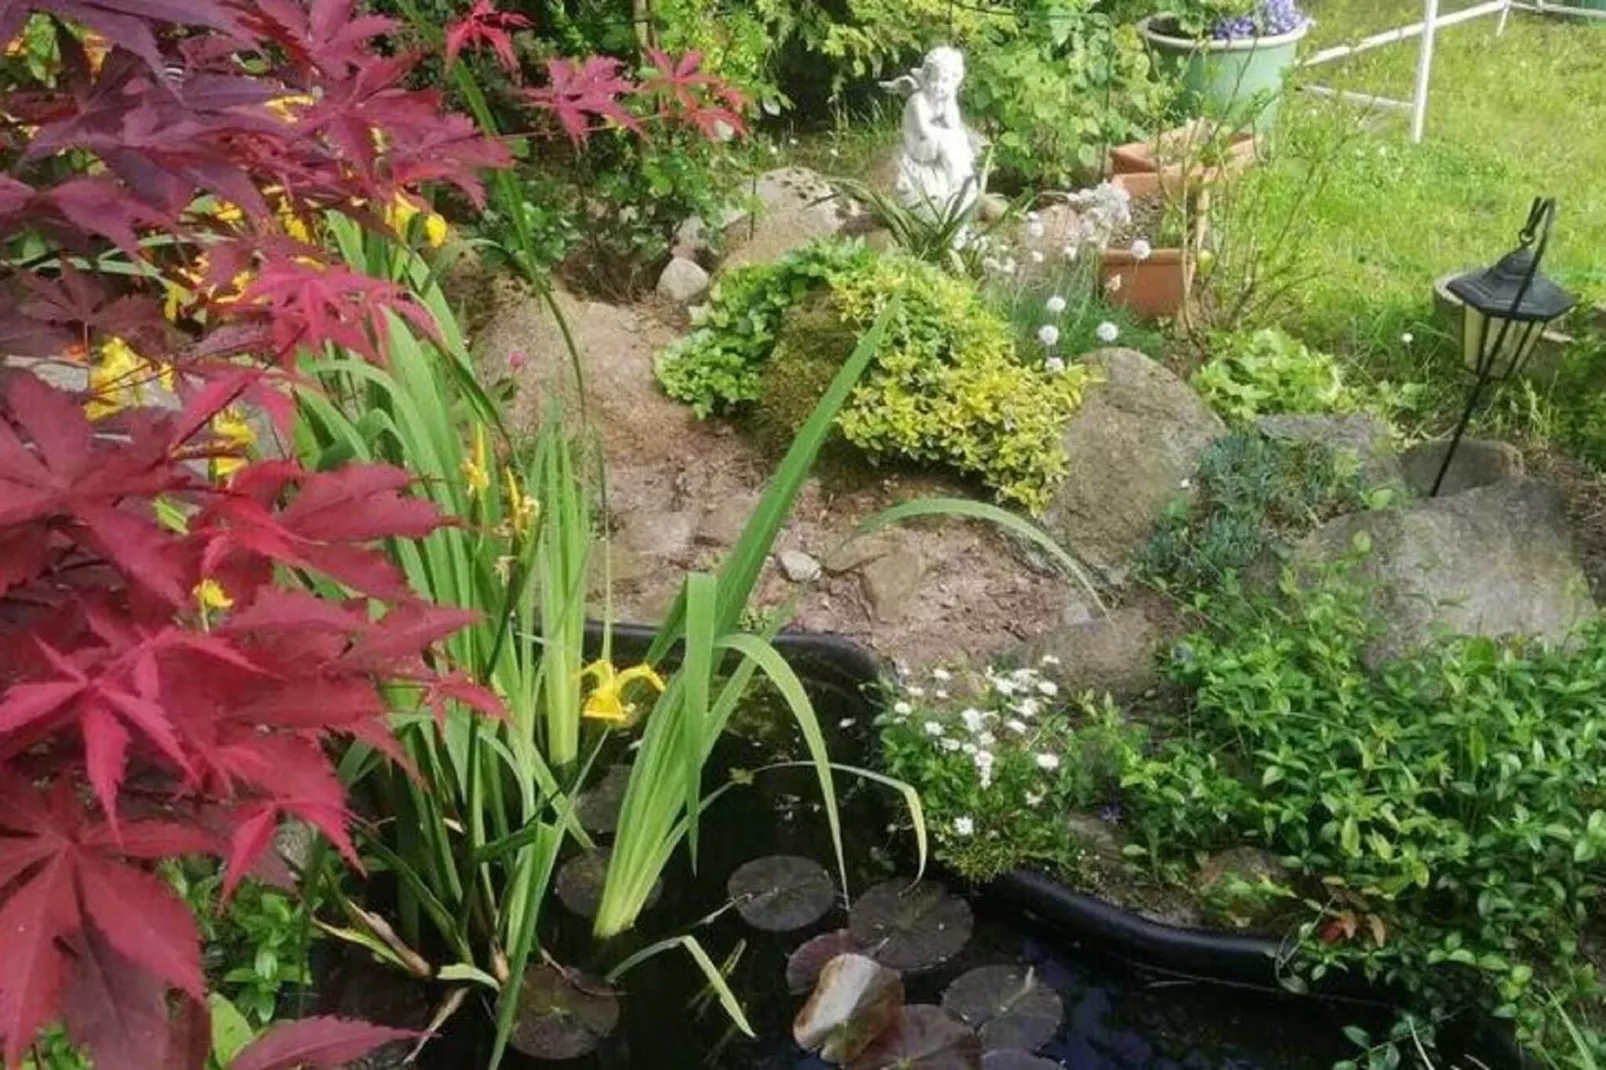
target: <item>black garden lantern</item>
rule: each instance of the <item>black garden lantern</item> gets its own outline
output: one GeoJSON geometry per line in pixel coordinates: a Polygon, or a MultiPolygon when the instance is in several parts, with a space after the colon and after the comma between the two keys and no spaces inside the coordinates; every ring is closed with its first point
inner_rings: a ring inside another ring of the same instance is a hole
{"type": "Polygon", "coordinates": [[[1448,283],[1448,291],[1464,302],[1462,333],[1463,358],[1475,375],[1462,416],[1456,427],[1430,494],[1436,496],[1483,390],[1492,379],[1509,377],[1521,372],[1548,325],[1572,308],[1577,299],[1540,272],[1556,208],[1555,198],[1536,198],[1516,248],[1490,267],[1457,276],[1448,283]]]}

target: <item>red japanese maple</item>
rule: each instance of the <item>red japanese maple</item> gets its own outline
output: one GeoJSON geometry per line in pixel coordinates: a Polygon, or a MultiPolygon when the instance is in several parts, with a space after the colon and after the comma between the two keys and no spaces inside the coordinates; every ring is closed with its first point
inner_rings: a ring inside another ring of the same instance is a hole
{"type": "MultiPolygon", "coordinates": [[[[0,43],[14,39],[30,16],[50,20],[60,58],[44,81],[30,81],[21,61],[0,61],[6,134],[0,145],[0,666],[0,1034],[6,1066],[16,1066],[41,1026],[59,1020],[101,1067],[182,1070],[203,1066],[208,1050],[197,929],[185,905],[152,870],[160,859],[200,853],[225,859],[228,887],[266,860],[276,825],[289,816],[311,824],[354,862],[346,801],[327,748],[342,738],[395,752],[385,719],[400,685],[434,706],[451,700],[494,711],[495,698],[446,672],[430,651],[466,614],[418,603],[378,543],[429,534],[443,519],[409,492],[408,473],[376,464],[312,472],[287,459],[245,464],[221,420],[243,401],[288,416],[282,388],[298,349],[331,343],[379,359],[387,309],[430,329],[426,314],[391,283],[355,274],[307,241],[305,222],[332,208],[381,227],[384,206],[422,181],[445,181],[478,199],[476,168],[506,163],[504,148],[405,83],[414,58],[371,49],[391,21],[356,16],[352,0],[0,0],[0,43]],[[82,45],[84,29],[119,43],[96,62],[82,45]],[[315,596],[305,579],[329,582],[348,593],[337,601],[315,596]]],[[[394,1034],[348,1023],[306,1022],[267,1037],[238,1060],[249,1068],[330,1065],[394,1034]]]]}

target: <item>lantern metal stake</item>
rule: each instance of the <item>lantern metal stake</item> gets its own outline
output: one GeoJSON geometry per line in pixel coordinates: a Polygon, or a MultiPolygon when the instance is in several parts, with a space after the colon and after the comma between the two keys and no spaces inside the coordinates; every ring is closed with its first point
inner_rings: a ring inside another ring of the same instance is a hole
{"type": "Polygon", "coordinates": [[[1449,291],[1464,302],[1462,333],[1463,356],[1475,367],[1475,379],[1429,494],[1437,496],[1485,386],[1497,375],[1496,362],[1504,363],[1498,374],[1502,378],[1520,373],[1548,325],[1572,307],[1576,300],[1540,272],[1555,213],[1555,198],[1535,198],[1526,223],[1519,235],[1519,246],[1489,268],[1464,274],[1448,282],[1449,291]]]}

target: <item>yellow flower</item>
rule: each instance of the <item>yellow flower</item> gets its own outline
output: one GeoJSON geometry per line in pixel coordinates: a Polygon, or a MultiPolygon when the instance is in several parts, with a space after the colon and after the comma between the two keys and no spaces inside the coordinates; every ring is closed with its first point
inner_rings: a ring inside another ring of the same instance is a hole
{"type": "Polygon", "coordinates": [[[238,224],[244,220],[243,210],[233,203],[220,199],[215,204],[209,215],[220,222],[230,225],[238,224]]]}
{"type": "Polygon", "coordinates": [[[446,242],[449,229],[445,219],[435,212],[422,209],[407,194],[398,192],[385,214],[386,223],[398,234],[405,237],[413,220],[423,213],[422,231],[425,240],[432,248],[438,248],[446,242]]]}
{"type": "Polygon", "coordinates": [[[516,538],[521,537],[531,530],[539,513],[539,504],[533,496],[525,493],[520,485],[512,468],[503,469],[504,483],[511,533],[516,538]]]}
{"type": "MultiPolygon", "coordinates": [[[[230,405],[211,420],[211,430],[227,445],[245,451],[251,449],[256,443],[255,432],[239,408],[230,405]]],[[[214,479],[225,479],[249,463],[248,457],[240,456],[213,457],[211,464],[214,479]]]]}
{"type": "Polygon", "coordinates": [[[20,33],[5,45],[4,52],[5,57],[16,57],[24,55],[27,49],[27,42],[24,34],[20,33]]]}
{"type": "Polygon", "coordinates": [[[173,390],[173,373],[171,367],[150,362],[138,354],[122,338],[112,337],[101,345],[98,358],[89,371],[89,396],[84,405],[86,415],[93,420],[109,415],[129,406],[142,405],[146,402],[146,386],[154,380],[167,390],[173,390]]]}
{"type": "Polygon", "coordinates": [[[232,607],[234,602],[223,587],[216,581],[210,578],[205,578],[191,590],[202,610],[218,610],[232,607]]]}
{"type": "Polygon", "coordinates": [[[439,248],[446,242],[449,233],[448,224],[442,216],[435,212],[431,211],[425,217],[423,225],[423,232],[427,243],[433,248],[439,248]]]}
{"type": "Polygon", "coordinates": [[[490,477],[487,456],[487,446],[484,425],[476,424],[474,434],[474,445],[470,456],[464,459],[460,466],[460,471],[464,479],[470,498],[476,497],[490,486],[490,477]]]}
{"type": "Polygon", "coordinates": [[[642,663],[619,672],[611,662],[601,658],[582,670],[580,678],[592,677],[595,681],[595,687],[587,698],[583,708],[583,717],[622,727],[628,726],[635,721],[635,705],[623,700],[622,690],[634,681],[642,681],[661,693],[665,688],[664,682],[650,666],[642,663]]]}
{"type": "Polygon", "coordinates": [[[86,32],[81,42],[91,72],[98,74],[107,55],[111,51],[112,43],[96,32],[86,32]]]}
{"type": "Polygon", "coordinates": [[[269,101],[266,106],[271,110],[284,122],[288,124],[296,121],[300,114],[295,110],[300,107],[310,106],[316,103],[316,98],[312,96],[303,94],[292,94],[269,101]]]}

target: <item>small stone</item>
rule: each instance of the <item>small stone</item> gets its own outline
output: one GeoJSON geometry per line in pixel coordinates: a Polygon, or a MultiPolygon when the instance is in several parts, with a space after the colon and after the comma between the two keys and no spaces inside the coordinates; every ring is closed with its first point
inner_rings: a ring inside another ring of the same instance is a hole
{"type": "Polygon", "coordinates": [[[657,283],[657,292],[662,296],[679,304],[687,305],[701,298],[709,290],[710,280],[708,273],[693,260],[675,256],[665,267],[657,283]]]}
{"type": "Polygon", "coordinates": [[[994,193],[983,194],[979,202],[977,212],[978,218],[983,222],[993,223],[1001,220],[1007,212],[1009,207],[1008,200],[1001,195],[994,193]]]}
{"type": "Polygon", "coordinates": [[[783,550],[776,556],[781,570],[788,580],[795,583],[811,583],[820,577],[822,570],[820,563],[808,554],[795,550],[783,550]]]}
{"type": "Polygon", "coordinates": [[[690,549],[698,523],[698,517],[688,510],[645,513],[634,518],[626,528],[620,540],[624,547],[644,557],[655,558],[676,558],[690,549]]]}
{"type": "Polygon", "coordinates": [[[757,500],[756,495],[737,494],[726,497],[704,513],[695,533],[696,541],[703,544],[725,547],[734,546],[743,532],[757,500]]]}
{"type": "MultiPolygon", "coordinates": [[[[1513,445],[1499,441],[1464,439],[1458,444],[1439,492],[1441,497],[1482,487],[1525,474],[1522,454],[1513,445]]],[[[1419,444],[1405,451],[1400,460],[1407,484],[1416,493],[1423,496],[1431,494],[1449,442],[1437,441],[1419,444]]]]}
{"type": "Polygon", "coordinates": [[[925,562],[917,546],[908,543],[901,552],[880,557],[864,566],[861,575],[866,598],[875,617],[884,623],[894,621],[903,615],[925,572],[925,562]]]}

